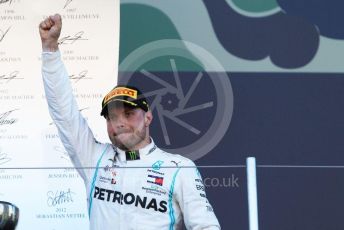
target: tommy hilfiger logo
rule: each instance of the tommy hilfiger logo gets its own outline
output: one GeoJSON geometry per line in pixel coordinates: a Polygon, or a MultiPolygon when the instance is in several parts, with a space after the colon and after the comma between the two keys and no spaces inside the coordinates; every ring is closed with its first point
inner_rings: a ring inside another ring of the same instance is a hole
{"type": "Polygon", "coordinates": [[[139,160],[140,158],[140,156],[139,151],[135,150],[136,151],[127,151],[125,152],[126,156],[126,160],[130,161],[131,160],[139,160]]]}
{"type": "Polygon", "coordinates": [[[164,178],[159,176],[151,175],[149,173],[147,180],[148,183],[150,183],[162,186],[163,184],[163,182],[164,178]]]}

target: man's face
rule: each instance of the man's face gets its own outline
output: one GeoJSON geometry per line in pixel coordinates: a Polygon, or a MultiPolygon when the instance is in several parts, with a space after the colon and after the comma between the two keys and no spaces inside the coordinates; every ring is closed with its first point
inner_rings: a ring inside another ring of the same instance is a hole
{"type": "Polygon", "coordinates": [[[123,150],[135,150],[144,147],[145,144],[149,143],[149,131],[148,127],[152,119],[152,115],[150,111],[145,112],[141,109],[137,108],[132,108],[124,106],[116,106],[114,107],[109,107],[108,116],[106,116],[107,128],[108,134],[111,141],[114,145],[123,150]]]}

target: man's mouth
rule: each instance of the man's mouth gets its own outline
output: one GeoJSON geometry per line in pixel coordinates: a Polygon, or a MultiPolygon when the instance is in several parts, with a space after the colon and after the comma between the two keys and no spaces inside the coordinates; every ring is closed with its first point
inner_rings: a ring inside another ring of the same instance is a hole
{"type": "Polygon", "coordinates": [[[114,134],[115,137],[119,136],[123,134],[128,134],[131,132],[127,131],[121,131],[114,134]]]}

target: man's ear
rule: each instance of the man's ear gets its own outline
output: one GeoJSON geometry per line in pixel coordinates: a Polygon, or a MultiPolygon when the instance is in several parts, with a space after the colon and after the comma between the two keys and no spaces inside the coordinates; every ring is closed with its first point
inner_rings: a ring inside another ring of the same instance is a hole
{"type": "Polygon", "coordinates": [[[153,119],[153,116],[151,111],[150,110],[146,112],[145,115],[145,126],[148,127],[151,123],[153,119]]]}

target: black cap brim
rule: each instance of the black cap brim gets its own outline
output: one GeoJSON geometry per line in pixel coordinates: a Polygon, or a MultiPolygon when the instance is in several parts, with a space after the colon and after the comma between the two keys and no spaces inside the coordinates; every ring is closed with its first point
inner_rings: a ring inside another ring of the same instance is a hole
{"type": "Polygon", "coordinates": [[[134,102],[129,101],[120,99],[116,99],[109,101],[103,108],[100,115],[102,116],[106,116],[108,114],[109,108],[116,107],[125,106],[133,109],[138,108],[140,108],[146,111],[137,104],[134,102]]]}

